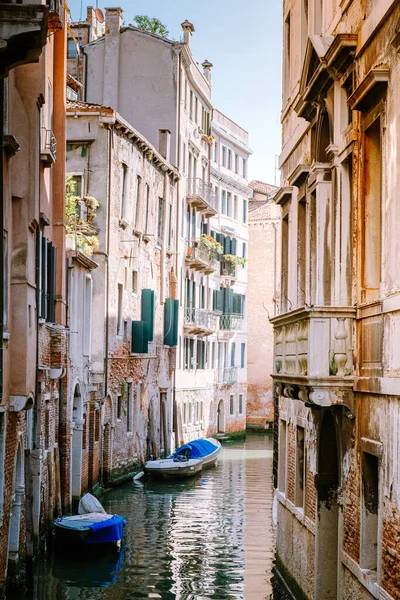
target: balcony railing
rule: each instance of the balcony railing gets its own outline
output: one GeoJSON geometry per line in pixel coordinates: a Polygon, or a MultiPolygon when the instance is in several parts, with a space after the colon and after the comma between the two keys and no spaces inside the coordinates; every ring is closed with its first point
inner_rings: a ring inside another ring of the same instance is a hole
{"type": "Polygon", "coordinates": [[[355,318],[355,309],[351,307],[314,307],[299,309],[272,319],[275,337],[275,356],[274,373],[277,379],[288,376],[293,378],[302,377],[317,379],[336,377],[349,377],[353,375],[352,351],[353,347],[353,326],[355,318]]]}
{"type": "Polygon", "coordinates": [[[187,247],[185,260],[187,265],[198,271],[202,271],[207,275],[216,271],[218,264],[216,256],[213,256],[212,252],[203,245],[200,240],[193,239],[187,241],[187,247]]]}
{"type": "Polygon", "coordinates": [[[211,185],[198,178],[192,178],[187,180],[187,201],[201,212],[203,212],[206,217],[210,217],[216,214],[217,212],[216,200],[214,192],[211,185]]]}
{"type": "Polygon", "coordinates": [[[55,162],[56,158],[56,139],[52,131],[42,127],[41,130],[41,160],[49,166],[55,162]]]}
{"type": "Polygon", "coordinates": [[[225,331],[242,331],[244,328],[244,320],[243,315],[239,314],[232,314],[228,315],[219,315],[219,329],[225,331]]]}
{"type": "Polygon", "coordinates": [[[216,370],[216,383],[224,385],[231,385],[237,383],[238,377],[238,367],[228,367],[226,368],[220,368],[216,370]]]}
{"type": "Polygon", "coordinates": [[[206,309],[193,308],[189,307],[184,307],[184,327],[189,330],[193,335],[209,335],[217,330],[217,315],[214,313],[206,309]]]}
{"type": "Polygon", "coordinates": [[[224,260],[220,262],[221,266],[221,276],[226,277],[230,279],[236,279],[237,275],[236,271],[237,267],[229,261],[224,261],[224,260]]]}

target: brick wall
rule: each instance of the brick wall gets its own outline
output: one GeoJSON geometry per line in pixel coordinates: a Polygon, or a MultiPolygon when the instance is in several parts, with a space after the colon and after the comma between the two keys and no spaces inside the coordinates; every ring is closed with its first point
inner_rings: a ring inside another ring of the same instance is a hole
{"type": "Polygon", "coordinates": [[[287,497],[291,502],[295,503],[295,485],[296,463],[296,428],[290,423],[288,423],[287,434],[287,497]]]}
{"type": "Polygon", "coordinates": [[[383,512],[382,550],[382,587],[396,600],[400,600],[400,513],[391,504],[389,500],[385,497],[383,512]]]}

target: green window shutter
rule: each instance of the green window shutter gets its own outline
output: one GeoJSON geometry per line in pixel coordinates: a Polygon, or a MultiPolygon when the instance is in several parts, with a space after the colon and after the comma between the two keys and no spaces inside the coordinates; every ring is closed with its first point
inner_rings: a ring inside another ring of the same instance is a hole
{"type": "Polygon", "coordinates": [[[214,289],[213,290],[213,310],[217,310],[217,298],[218,290],[214,289]]]}
{"type": "Polygon", "coordinates": [[[216,235],[215,231],[211,230],[210,232],[210,236],[214,239],[216,240],[216,235]]]}
{"type": "Polygon", "coordinates": [[[171,298],[167,298],[165,302],[164,309],[164,345],[172,346],[176,346],[178,342],[178,323],[179,305],[179,301],[171,298]]]}
{"type": "Polygon", "coordinates": [[[147,341],[148,329],[146,333],[146,324],[142,321],[132,321],[132,326],[131,349],[131,353],[148,353],[148,339],[147,341]]]}
{"type": "Polygon", "coordinates": [[[224,254],[231,254],[231,239],[229,236],[225,236],[224,241],[224,254]]]}
{"type": "Polygon", "coordinates": [[[224,314],[232,314],[233,310],[233,290],[230,288],[224,288],[224,314]]]}
{"type": "Polygon", "coordinates": [[[217,289],[217,296],[216,294],[217,302],[217,310],[221,312],[221,314],[224,310],[224,289],[222,288],[218,291],[217,289]]]}
{"type": "Polygon", "coordinates": [[[241,295],[239,294],[234,293],[233,296],[233,313],[236,314],[240,314],[241,310],[241,295]]]}
{"type": "Polygon", "coordinates": [[[231,254],[236,256],[237,254],[237,240],[236,238],[232,238],[231,243],[231,254]]]}
{"type": "Polygon", "coordinates": [[[154,325],[154,291],[150,289],[142,289],[141,315],[141,321],[149,323],[148,334],[148,341],[153,341],[154,325]]]}

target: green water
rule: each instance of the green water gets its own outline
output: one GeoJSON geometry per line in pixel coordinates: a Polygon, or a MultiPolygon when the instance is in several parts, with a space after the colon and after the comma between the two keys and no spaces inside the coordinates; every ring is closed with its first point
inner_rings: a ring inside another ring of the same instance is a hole
{"type": "Polygon", "coordinates": [[[107,512],[123,515],[127,521],[122,551],[99,557],[84,556],[73,559],[54,556],[38,561],[34,568],[33,590],[25,598],[31,600],[64,600],[99,599],[120,600],[142,598],[170,600],[260,600],[272,598],[271,575],[274,553],[274,545],[271,524],[272,489],[272,437],[267,435],[251,435],[244,441],[225,444],[217,467],[203,473],[198,479],[173,483],[146,482],[142,483],[129,483],[109,493],[101,500],[107,512]]]}

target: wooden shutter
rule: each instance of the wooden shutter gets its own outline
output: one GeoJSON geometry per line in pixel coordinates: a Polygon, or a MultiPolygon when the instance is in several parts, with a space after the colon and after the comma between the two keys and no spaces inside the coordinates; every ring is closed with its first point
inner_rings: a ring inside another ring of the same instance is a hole
{"type": "Polygon", "coordinates": [[[147,353],[148,349],[145,339],[144,325],[143,321],[132,321],[131,349],[131,353],[147,353]]]}
{"type": "Polygon", "coordinates": [[[167,298],[165,302],[164,309],[164,345],[172,346],[176,346],[178,341],[178,321],[179,301],[171,298],[167,298]]]}
{"type": "Polygon", "coordinates": [[[229,236],[225,236],[224,241],[224,254],[231,254],[231,239],[229,236]]]}
{"type": "Polygon", "coordinates": [[[48,295],[48,290],[47,286],[48,282],[47,274],[48,268],[48,240],[43,236],[41,242],[41,296],[40,315],[43,319],[47,319],[48,295]]]}
{"type": "Polygon", "coordinates": [[[153,341],[154,327],[154,291],[150,289],[142,289],[141,314],[141,321],[149,323],[148,332],[148,341],[153,341]]]}
{"type": "Polygon", "coordinates": [[[232,238],[231,241],[231,254],[236,256],[237,254],[237,240],[236,238],[232,238]]]}
{"type": "Polygon", "coordinates": [[[55,322],[55,306],[56,284],[56,249],[50,242],[48,245],[48,307],[47,312],[49,322],[55,322]]]}
{"type": "Polygon", "coordinates": [[[219,289],[221,290],[217,290],[217,310],[223,313],[224,309],[224,288],[219,289]]]}

